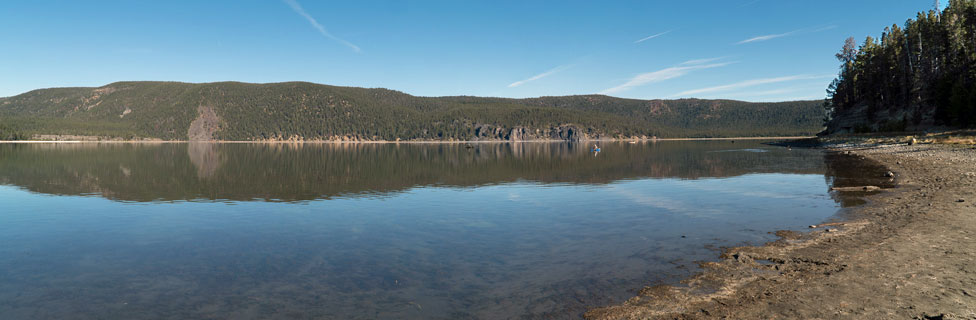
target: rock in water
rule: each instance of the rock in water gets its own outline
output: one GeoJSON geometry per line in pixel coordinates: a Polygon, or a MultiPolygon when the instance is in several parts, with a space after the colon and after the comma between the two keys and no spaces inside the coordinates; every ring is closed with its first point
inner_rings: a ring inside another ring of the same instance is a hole
{"type": "Polygon", "coordinates": [[[893,177],[896,175],[891,171],[887,171],[884,175],[884,177],[893,177]]]}

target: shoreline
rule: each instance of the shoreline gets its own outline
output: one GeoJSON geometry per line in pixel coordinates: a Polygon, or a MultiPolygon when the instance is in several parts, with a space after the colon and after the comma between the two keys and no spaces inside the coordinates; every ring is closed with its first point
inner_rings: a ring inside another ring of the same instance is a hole
{"type": "Polygon", "coordinates": [[[456,141],[434,140],[412,140],[390,141],[385,140],[365,141],[304,140],[300,141],[279,140],[269,141],[247,141],[225,140],[203,141],[173,140],[0,140],[0,144],[96,144],[100,143],[113,144],[122,143],[145,144],[186,143],[238,144],[490,144],[513,143],[580,143],[603,142],[637,142],[678,141],[718,141],[741,140],[783,140],[806,139],[815,138],[811,136],[787,136],[785,137],[733,137],[711,138],[668,138],[646,139],[594,139],[573,141],[569,140],[522,140],[518,141],[502,140],[460,140],[456,141]]]}
{"type": "Polygon", "coordinates": [[[896,140],[852,142],[841,138],[827,143],[826,149],[877,162],[893,172],[895,187],[865,197],[866,204],[844,210],[844,220],[819,225],[804,233],[781,231],[776,233],[781,239],[764,245],[729,248],[721,256],[719,261],[703,263],[699,274],[682,281],[680,286],[659,285],[642,289],[638,295],[619,305],[591,309],[584,316],[588,319],[830,319],[834,318],[901,319],[949,319],[957,316],[976,320],[976,172],[976,150],[972,146],[900,143],[896,140]]]}

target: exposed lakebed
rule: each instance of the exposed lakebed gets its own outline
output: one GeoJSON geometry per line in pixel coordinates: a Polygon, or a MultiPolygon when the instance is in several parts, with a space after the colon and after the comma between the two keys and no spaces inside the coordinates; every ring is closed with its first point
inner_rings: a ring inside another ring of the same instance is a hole
{"type": "Polygon", "coordinates": [[[762,243],[773,239],[772,230],[805,228],[836,216],[840,207],[858,203],[829,192],[831,184],[855,180],[868,171],[817,150],[790,150],[749,141],[603,143],[598,155],[589,151],[591,144],[543,143],[503,144],[76,144],[0,145],[0,309],[3,314],[19,318],[147,318],[416,318],[574,318],[590,307],[620,303],[645,285],[675,282],[695,271],[696,261],[717,259],[719,247],[762,243]]]}

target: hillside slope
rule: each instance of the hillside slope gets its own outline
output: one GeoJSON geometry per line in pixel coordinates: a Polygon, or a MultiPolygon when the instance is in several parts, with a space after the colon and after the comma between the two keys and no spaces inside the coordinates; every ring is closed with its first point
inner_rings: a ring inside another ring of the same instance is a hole
{"type": "Polygon", "coordinates": [[[169,140],[529,140],[575,140],[634,137],[702,137],[808,135],[821,131],[824,112],[818,100],[775,103],[754,103],[726,100],[635,100],[596,95],[519,99],[464,97],[418,97],[391,90],[331,86],[300,82],[257,84],[230,82],[196,84],[169,82],[119,82],[96,88],[57,88],[36,90],[0,100],[0,135],[27,137],[44,134],[110,137],[130,139],[151,138],[169,140]]]}

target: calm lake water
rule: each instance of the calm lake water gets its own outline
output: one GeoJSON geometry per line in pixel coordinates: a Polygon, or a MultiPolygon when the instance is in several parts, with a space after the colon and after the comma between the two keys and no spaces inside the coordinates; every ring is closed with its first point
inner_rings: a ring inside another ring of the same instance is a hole
{"type": "Polygon", "coordinates": [[[589,153],[590,144],[555,143],[435,145],[87,144],[0,145],[0,314],[3,319],[305,319],[578,318],[587,308],[622,302],[646,285],[675,282],[695,271],[695,261],[716,260],[721,246],[759,244],[774,239],[770,231],[801,228],[833,218],[841,206],[858,204],[827,192],[830,186],[865,173],[839,165],[838,157],[813,150],[791,150],[750,142],[715,141],[601,144],[602,153],[589,153]]]}

